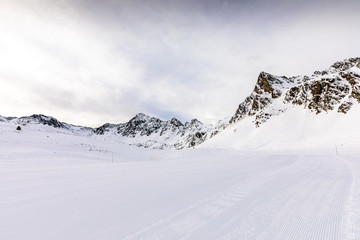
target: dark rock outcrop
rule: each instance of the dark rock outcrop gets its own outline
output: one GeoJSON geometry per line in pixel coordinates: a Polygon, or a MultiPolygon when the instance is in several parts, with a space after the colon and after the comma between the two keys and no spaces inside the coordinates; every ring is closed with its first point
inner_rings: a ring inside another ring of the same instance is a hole
{"type": "Polygon", "coordinates": [[[27,117],[23,117],[19,118],[19,121],[23,123],[35,122],[39,124],[47,125],[52,127],[57,128],[69,129],[69,125],[65,123],[60,122],[56,119],[52,117],[43,115],[41,114],[35,114],[27,117]]]}
{"type": "Polygon", "coordinates": [[[302,106],[317,114],[334,110],[340,113],[347,113],[356,101],[360,104],[360,58],[352,58],[334,63],[329,69],[321,71],[315,71],[312,76],[297,76],[289,78],[285,77],[281,77],[262,72],[259,76],[253,92],[241,103],[229,122],[231,125],[247,116],[255,116],[254,123],[257,126],[265,122],[273,116],[286,111],[288,104],[302,106]]]}

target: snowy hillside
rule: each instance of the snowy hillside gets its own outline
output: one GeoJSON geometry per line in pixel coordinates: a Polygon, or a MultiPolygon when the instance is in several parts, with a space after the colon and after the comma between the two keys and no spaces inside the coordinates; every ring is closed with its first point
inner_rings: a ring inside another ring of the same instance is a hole
{"type": "Polygon", "coordinates": [[[315,72],[311,77],[305,76],[300,76],[288,78],[276,76],[266,73],[261,73],[259,77],[253,93],[241,104],[225,129],[215,137],[205,143],[200,147],[231,147],[246,150],[294,150],[325,147],[335,152],[350,145],[354,147],[360,147],[360,125],[356,123],[360,120],[360,58],[353,58],[333,64],[327,71],[315,72]]]}
{"type": "MultiPolygon", "coordinates": [[[[321,142],[307,142],[306,148],[290,151],[251,149],[234,150],[209,146],[205,149],[184,149],[180,151],[146,149],[124,145],[114,141],[85,135],[73,134],[68,130],[40,124],[29,124],[24,131],[15,130],[13,123],[0,123],[0,239],[13,240],[80,240],[99,239],[103,240],[178,239],[236,240],[243,239],[288,239],[351,240],[360,239],[360,183],[359,138],[350,138],[356,132],[346,132],[348,142],[335,151],[335,145],[323,146],[321,142]]],[[[256,131],[263,129],[265,135],[270,131],[276,134],[281,123],[273,119],[256,129],[252,120],[247,125],[256,131]]],[[[252,132],[249,138],[261,140],[261,133],[252,132]]],[[[226,135],[230,128],[208,142],[226,135]]],[[[292,135],[280,131],[279,138],[292,135]]],[[[226,143],[231,145],[235,138],[227,138],[226,143]]],[[[275,146],[272,142],[263,142],[269,146],[275,146]]],[[[244,133],[236,135],[241,139],[244,133]]],[[[308,135],[312,128],[303,134],[308,135]]],[[[310,127],[311,120],[305,127],[310,127]]]]}
{"type": "Polygon", "coordinates": [[[254,89],[231,118],[219,122],[216,126],[206,125],[194,120],[183,124],[175,118],[165,121],[139,113],[127,123],[107,124],[94,129],[61,122],[52,117],[41,115],[17,118],[0,116],[0,239],[13,240],[96,240],[184,239],[229,240],[249,239],[266,240],[285,239],[360,240],[360,116],[359,92],[360,74],[359,57],[336,63],[327,70],[314,73],[311,77],[301,76],[288,78],[261,73],[254,89]]]}

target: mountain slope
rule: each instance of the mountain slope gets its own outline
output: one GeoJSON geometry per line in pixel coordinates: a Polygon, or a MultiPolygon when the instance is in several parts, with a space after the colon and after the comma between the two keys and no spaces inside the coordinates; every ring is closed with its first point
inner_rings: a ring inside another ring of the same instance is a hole
{"type": "MultiPolygon", "coordinates": [[[[216,148],[204,149],[187,149],[180,151],[162,151],[124,146],[112,141],[105,141],[91,137],[68,134],[60,129],[44,125],[27,125],[24,131],[16,131],[13,125],[4,122],[0,129],[0,213],[0,240],[64,240],[95,239],[118,240],[157,239],[161,240],[176,239],[236,240],[249,239],[310,239],[355,240],[360,236],[360,175],[359,148],[349,156],[339,147],[339,157],[333,152],[324,153],[317,150],[292,154],[271,152],[264,154],[252,151],[248,155],[242,152],[216,148]]],[[[270,120],[258,129],[250,122],[252,129],[262,131],[276,119],[287,115],[283,114],[270,120]]],[[[221,133],[209,141],[219,139],[221,133]]]]}
{"type": "Polygon", "coordinates": [[[357,139],[360,135],[360,126],[357,122],[360,118],[360,70],[360,58],[351,58],[334,64],[327,70],[314,72],[312,76],[281,77],[262,72],[259,77],[253,92],[239,106],[235,114],[231,118],[225,130],[203,145],[203,147],[211,146],[240,148],[244,150],[264,149],[275,149],[281,150],[288,149],[304,149],[322,147],[340,148],[350,144],[355,145],[360,143],[357,139]]]}

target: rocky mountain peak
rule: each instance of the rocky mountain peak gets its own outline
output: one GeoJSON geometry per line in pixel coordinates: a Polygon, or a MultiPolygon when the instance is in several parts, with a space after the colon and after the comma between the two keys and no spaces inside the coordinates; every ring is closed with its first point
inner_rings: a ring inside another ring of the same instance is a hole
{"type": "Polygon", "coordinates": [[[170,124],[176,127],[184,126],[183,125],[181,122],[182,121],[177,120],[179,119],[173,118],[170,120],[170,124]]]}
{"type": "Polygon", "coordinates": [[[139,113],[135,115],[130,121],[148,121],[151,117],[143,113],[139,113]]]}
{"type": "Polygon", "coordinates": [[[201,123],[200,121],[196,119],[192,119],[190,122],[190,125],[198,126],[202,125],[202,121],[201,123]]]}
{"type": "Polygon", "coordinates": [[[288,82],[288,79],[285,77],[278,77],[265,72],[261,72],[259,75],[257,82],[254,88],[254,92],[258,94],[270,93],[268,94],[270,94],[272,98],[278,98],[281,94],[281,89],[284,83],[288,82]]]}
{"type": "Polygon", "coordinates": [[[239,106],[233,117],[232,116],[229,122],[230,124],[234,123],[238,121],[246,116],[252,116],[256,115],[257,120],[256,121],[257,126],[260,122],[264,122],[268,117],[268,113],[262,111],[276,99],[280,98],[283,93],[284,89],[287,89],[293,85],[298,81],[294,78],[289,78],[282,76],[276,76],[265,72],[261,72],[258,78],[253,91],[239,106]]]}
{"type": "Polygon", "coordinates": [[[60,122],[56,119],[50,116],[48,116],[40,114],[33,114],[33,115],[25,117],[21,117],[18,121],[24,124],[27,123],[34,122],[40,124],[51,126],[57,128],[69,129],[69,127],[67,124],[60,122]]]}
{"type": "Polygon", "coordinates": [[[356,57],[343,60],[335,63],[328,69],[321,71],[315,71],[312,76],[306,76],[282,77],[263,72],[261,72],[259,76],[253,92],[240,104],[234,115],[229,122],[231,124],[236,122],[247,116],[255,116],[254,124],[258,126],[268,120],[271,116],[280,114],[286,110],[291,105],[300,105],[309,110],[318,113],[336,110],[341,113],[346,113],[354,103],[355,100],[360,103],[360,58],[356,57]]]}

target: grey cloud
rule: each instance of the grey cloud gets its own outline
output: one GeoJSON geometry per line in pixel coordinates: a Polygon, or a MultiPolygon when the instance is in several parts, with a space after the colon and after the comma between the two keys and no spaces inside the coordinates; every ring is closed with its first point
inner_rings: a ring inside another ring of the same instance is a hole
{"type": "Polygon", "coordinates": [[[1,97],[11,99],[0,104],[1,109],[9,109],[9,103],[22,102],[17,106],[13,106],[14,111],[8,111],[10,115],[19,115],[26,110],[48,111],[67,121],[84,124],[99,125],[106,119],[113,122],[125,121],[138,112],[143,112],[166,119],[173,113],[184,121],[193,118],[206,119],[220,119],[232,114],[238,104],[250,93],[260,70],[282,75],[310,74],[314,70],[325,68],[333,62],[345,58],[360,55],[358,24],[360,17],[356,10],[360,5],[359,1],[282,1],[278,0],[232,1],[153,1],[73,0],[55,1],[37,0],[34,5],[26,1],[5,1],[0,4],[8,3],[0,11],[4,24],[0,26],[0,32],[5,38],[0,39],[0,48],[3,54],[0,58],[1,80],[10,91],[0,91],[1,97]],[[14,91],[20,83],[22,99],[15,101],[14,91]],[[12,82],[11,76],[17,79],[18,83],[12,82]],[[85,120],[79,120],[79,116],[86,116],[85,120]]]}

